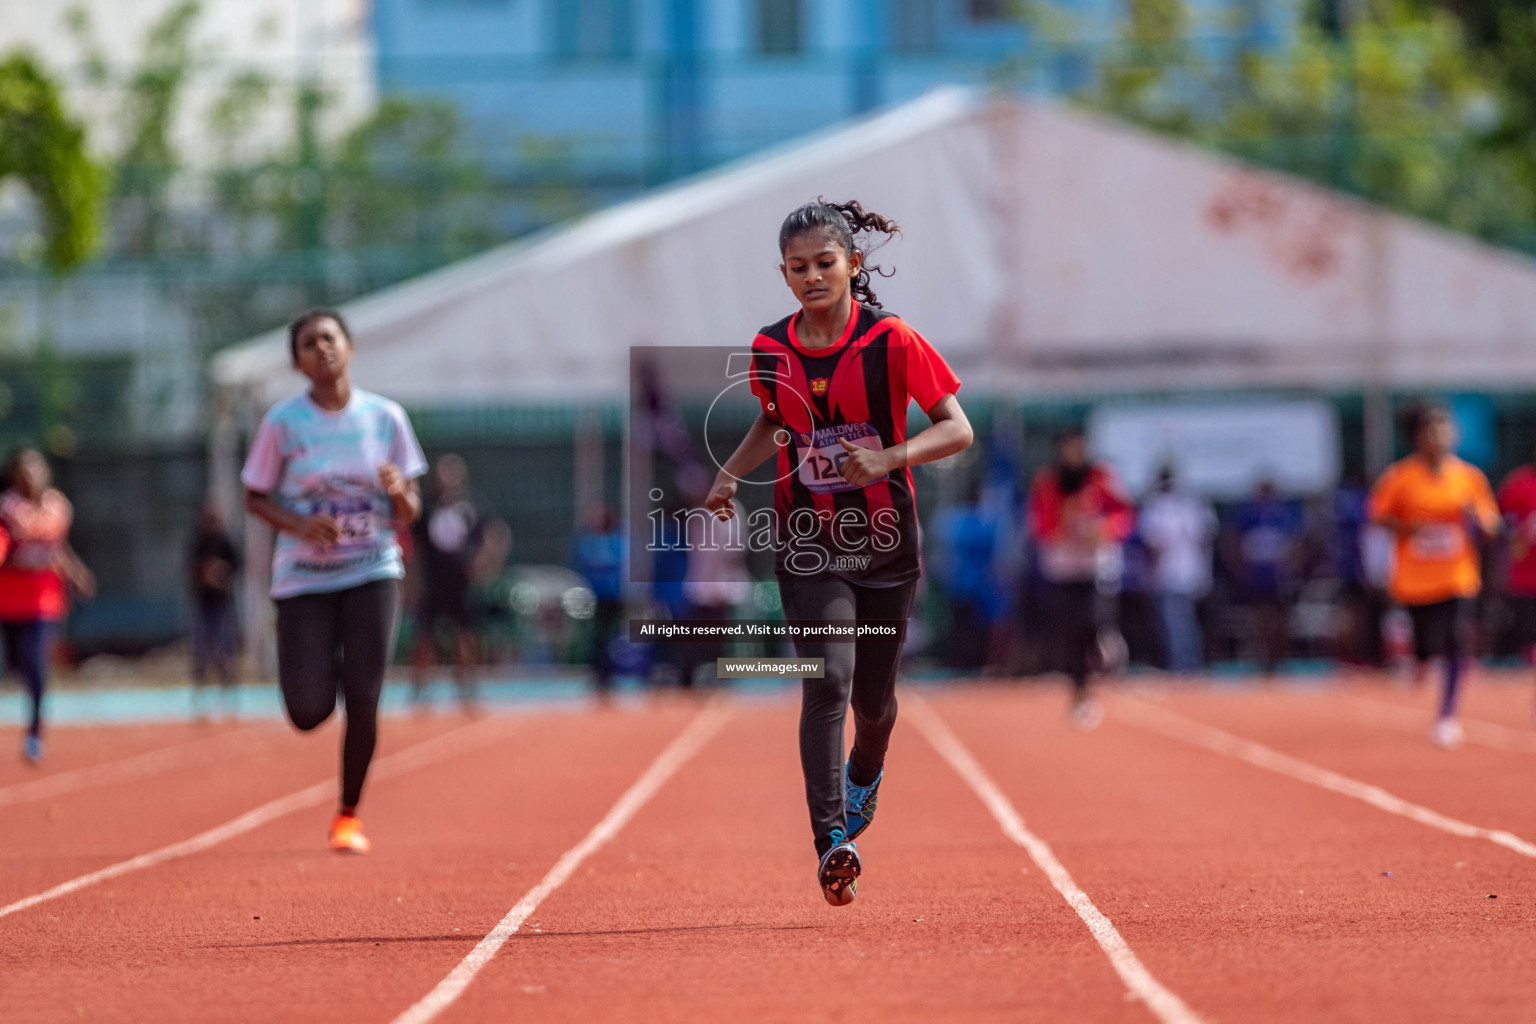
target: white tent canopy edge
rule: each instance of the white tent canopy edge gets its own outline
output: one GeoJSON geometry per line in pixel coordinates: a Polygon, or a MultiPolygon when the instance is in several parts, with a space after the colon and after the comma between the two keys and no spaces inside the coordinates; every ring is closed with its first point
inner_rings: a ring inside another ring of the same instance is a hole
{"type": "MultiPolygon", "coordinates": [[[[1326,387],[1476,385],[1506,388],[1536,381],[1536,262],[1325,190],[1074,110],[949,88],[865,121],[699,177],[344,305],[365,353],[356,366],[358,383],[412,404],[619,401],[625,393],[626,350],[633,344],[745,345],[755,328],[784,314],[789,300],[774,268],[777,225],[787,210],[814,196],[856,197],[903,222],[907,234],[876,257],[901,272],[878,286],[883,300],[923,330],[980,391],[1025,394],[1269,385],[1326,387]]],[[[213,360],[213,382],[260,407],[299,388],[282,330],[228,349],[213,360]]]]}

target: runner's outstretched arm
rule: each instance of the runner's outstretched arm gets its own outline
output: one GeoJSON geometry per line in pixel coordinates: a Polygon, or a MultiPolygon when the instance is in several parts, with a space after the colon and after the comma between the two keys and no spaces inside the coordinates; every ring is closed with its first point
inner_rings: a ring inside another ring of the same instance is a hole
{"type": "Polygon", "coordinates": [[[405,527],[414,524],[421,514],[422,504],[417,479],[405,479],[394,464],[386,462],[377,467],[378,478],[390,499],[394,520],[405,527]]]}
{"type": "Polygon", "coordinates": [[[760,413],[735,451],[727,460],[715,480],[705,504],[706,508],[722,520],[728,520],[734,516],[732,501],[740,478],[753,471],[776,452],[780,446],[775,438],[776,431],[784,428],[760,413]]]}
{"type": "Polygon", "coordinates": [[[246,511],[279,532],[285,532],[323,546],[335,543],[340,537],[339,527],[334,517],[325,514],[303,517],[287,509],[271,498],[268,493],[246,488],[244,502],[246,511]]]}

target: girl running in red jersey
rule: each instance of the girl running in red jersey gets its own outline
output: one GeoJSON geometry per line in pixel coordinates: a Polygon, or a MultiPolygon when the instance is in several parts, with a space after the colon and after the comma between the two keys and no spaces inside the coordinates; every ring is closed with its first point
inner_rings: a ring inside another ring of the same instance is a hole
{"type": "Polygon", "coordinates": [[[54,633],[67,611],[67,585],[89,599],[95,592],[95,579],[67,542],[73,514],[71,503],[51,483],[51,472],[41,453],[30,446],[13,451],[8,466],[9,489],[0,495],[0,633],[3,637],[6,661],[27,688],[31,703],[30,721],[23,743],[23,757],[34,764],[43,757],[42,706],[54,633]]]}
{"type": "MultiPolygon", "coordinates": [[[[759,332],[753,343],[752,387],[762,411],[716,479],[705,505],[723,520],[734,515],[732,500],[741,479],[777,453],[774,511],[776,570],[787,620],[821,621],[907,620],[921,569],[918,527],[910,466],[940,459],[969,447],[973,431],[955,395],[961,382],[924,338],[899,318],[883,310],[870,286],[872,269],[856,239],[865,232],[898,235],[897,224],[852,202],[836,205],[818,201],[791,212],[780,229],[781,272],[801,309],[759,332]],[[910,439],[906,437],[907,408],[915,399],[933,424],[910,439]]],[[[824,659],[824,677],[803,679],[800,751],[823,894],[834,907],[853,902],[862,865],[854,841],[872,821],[897,704],[894,692],[901,641],[863,638],[854,641],[796,640],[798,657],[824,659]],[[855,724],[855,743],[845,766],[843,758],[844,720],[851,701],[855,724]]]]}
{"type": "Polygon", "coordinates": [[[330,846],[339,852],[366,853],[370,846],[355,813],[377,738],[377,707],[398,621],[403,561],[393,525],[413,523],[422,510],[416,479],[428,468],[408,419],[398,404],[352,386],[349,366],[355,346],[340,314],[318,309],[300,317],[289,328],[293,363],[311,382],[308,392],[275,404],[263,419],[242,472],[247,510],[277,531],[271,595],[277,606],[279,680],[288,717],[299,730],[314,730],[334,712],[338,694],[344,698],[346,721],[340,807],[330,831],[330,846]]]}

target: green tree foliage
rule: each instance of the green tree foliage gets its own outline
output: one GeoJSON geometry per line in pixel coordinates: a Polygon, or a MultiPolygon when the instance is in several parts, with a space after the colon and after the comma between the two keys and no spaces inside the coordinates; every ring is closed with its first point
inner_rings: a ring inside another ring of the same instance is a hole
{"type": "Polygon", "coordinates": [[[458,256],[493,240],[479,201],[488,187],[484,170],[476,163],[459,158],[465,128],[455,108],[446,102],[393,96],[384,98],[374,113],[342,139],[330,164],[336,185],[330,206],[339,242],[352,246],[409,245],[439,248],[445,257],[458,256]]]}
{"type": "Polygon", "coordinates": [[[219,63],[220,55],[195,42],[203,8],[199,0],[176,2],[150,27],[140,56],[122,73],[103,57],[84,12],[74,12],[66,22],[78,42],[87,81],[120,92],[121,143],[113,157],[112,246],[117,255],[161,258],[165,293],[189,311],[209,349],[264,328],[305,304],[338,302],[440,265],[498,240],[484,215],[490,185],[477,163],[463,159],[464,125],[450,104],[389,97],[358,123],[339,131],[321,129],[332,108],[326,92],[314,81],[276,82],[260,69],[219,63]],[[176,136],[190,89],[207,75],[222,76],[205,118],[214,165],[192,166],[179,150],[176,136]],[[270,132],[274,119],[288,122],[286,141],[270,132]]]}
{"type": "MultiPolygon", "coordinates": [[[[1447,0],[1448,8],[1459,17],[1481,50],[1501,85],[1497,126],[1486,141],[1488,149],[1507,161],[1518,180],[1518,188],[1527,195],[1536,194],[1536,7],[1527,0],[1447,0]]],[[[1528,247],[1536,249],[1536,227],[1527,226],[1525,240],[1528,247]]]]}
{"type": "Polygon", "coordinates": [[[1244,25],[1217,44],[1195,37],[1184,0],[1126,0],[1127,15],[1098,80],[1081,98],[1099,109],[1340,188],[1381,203],[1502,242],[1529,245],[1536,236],[1536,15],[1524,11],[1505,18],[1529,24],[1529,49],[1520,54],[1521,64],[1479,47],[1455,12],[1445,6],[1409,0],[1341,0],[1354,17],[1330,31],[1324,18],[1305,18],[1285,46],[1244,45],[1244,25]]]}
{"type": "Polygon", "coordinates": [[[106,174],[89,156],[84,127],[67,112],[58,86],[29,55],[16,53],[0,63],[0,178],[15,177],[22,181],[40,205],[46,265],[57,272],[72,269],[88,259],[96,249],[102,233],[102,202],[106,188],[106,174]]]}
{"type": "MultiPolygon", "coordinates": [[[[461,156],[464,128],[453,107],[439,101],[386,97],[372,113],[338,137],[325,138],[319,126],[328,98],[314,85],[302,85],[293,95],[293,135],[288,149],[251,160],[226,162],[214,171],[214,207],[206,221],[216,226],[223,242],[207,241],[215,267],[231,269],[229,278],[203,279],[186,294],[213,345],[236,339],[289,315],[297,306],[334,303],[436,267],[489,245],[499,237],[483,214],[492,189],[480,165],[461,156]]],[[[249,82],[240,88],[253,95],[260,91],[249,82]]],[[[225,110],[244,118],[234,101],[225,110]]]]}
{"type": "Polygon", "coordinates": [[[171,8],[150,30],[141,61],[126,83],[124,122],[129,130],[126,144],[118,158],[114,206],[124,222],[123,245],[128,251],[141,254],[158,252],[168,243],[170,189],[182,165],[172,134],[194,58],[191,36],[202,8],[198,0],[188,0],[171,8]]]}

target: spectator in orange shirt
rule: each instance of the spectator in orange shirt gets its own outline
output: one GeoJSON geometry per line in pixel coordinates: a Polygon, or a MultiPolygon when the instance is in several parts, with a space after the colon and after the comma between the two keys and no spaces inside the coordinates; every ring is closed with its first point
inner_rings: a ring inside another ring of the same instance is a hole
{"type": "Polygon", "coordinates": [[[1413,405],[1404,411],[1402,425],[1414,453],[1390,466],[1372,490],[1368,507],[1371,520],[1395,534],[1395,565],[1390,585],[1391,597],[1408,610],[1413,622],[1416,658],[1422,664],[1435,657],[1444,660],[1444,684],[1439,714],[1431,735],[1437,744],[1450,749],[1461,744],[1462,730],[1456,715],[1459,684],[1467,651],[1466,632],[1471,603],[1481,590],[1478,539],[1495,535],[1500,525],[1499,511],[1487,479],[1481,471],[1452,454],[1457,442],[1456,428],[1448,410],[1440,405],[1413,405]]]}
{"type": "Polygon", "coordinates": [[[73,508],[61,492],[51,486],[51,472],[40,451],[24,446],[13,452],[8,463],[9,488],[0,495],[0,630],[8,666],[27,688],[31,701],[31,714],[23,745],[23,757],[34,764],[43,757],[41,707],[54,631],[67,612],[66,583],[86,597],[94,595],[95,579],[68,544],[73,508]]]}

